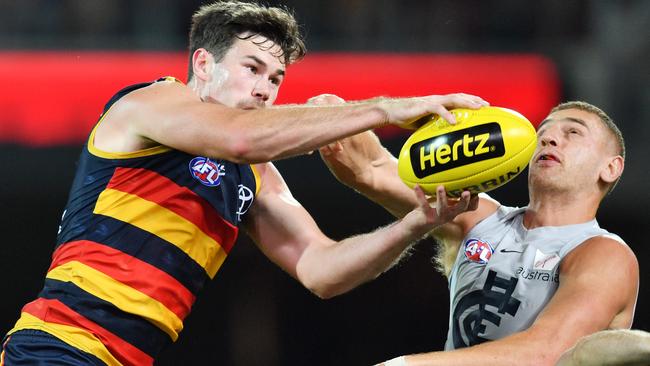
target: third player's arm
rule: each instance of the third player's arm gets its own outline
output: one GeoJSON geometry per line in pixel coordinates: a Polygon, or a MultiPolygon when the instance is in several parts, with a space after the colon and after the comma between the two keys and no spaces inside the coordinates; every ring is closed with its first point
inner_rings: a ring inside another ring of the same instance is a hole
{"type": "MultiPolygon", "coordinates": [[[[401,217],[414,208],[416,204],[416,198],[412,190],[402,182],[398,175],[397,160],[388,150],[383,147],[375,134],[371,131],[366,131],[321,148],[320,152],[323,159],[332,173],[339,181],[357,191],[383,207],[396,217],[401,217]]],[[[473,198],[471,205],[474,210],[458,215],[455,219],[433,231],[433,235],[438,239],[456,243],[460,241],[466,232],[478,222],[492,213],[498,208],[499,204],[486,196],[473,198]]],[[[439,186],[439,195],[444,197],[445,193],[439,186]]],[[[453,204],[454,200],[449,200],[447,204],[453,204]]]]}

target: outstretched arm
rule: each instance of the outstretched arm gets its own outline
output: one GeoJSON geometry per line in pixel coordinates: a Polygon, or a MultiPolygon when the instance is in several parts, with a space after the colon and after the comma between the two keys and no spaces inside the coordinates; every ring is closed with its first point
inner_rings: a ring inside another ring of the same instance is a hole
{"type": "Polygon", "coordinates": [[[271,163],[256,166],[260,173],[262,184],[253,206],[249,212],[245,226],[246,231],[268,257],[318,296],[328,298],[345,292],[369,280],[373,279],[389,268],[409,246],[433,229],[449,221],[459,214],[471,209],[469,193],[465,195],[457,202],[449,206],[446,201],[440,202],[438,210],[432,208],[421,190],[417,187],[413,193],[415,203],[414,209],[392,224],[372,232],[351,237],[337,242],[324,235],[307,211],[294,199],[279,173],[271,163]]]}
{"type": "Polygon", "coordinates": [[[462,94],[393,99],[377,99],[336,106],[295,105],[253,109],[231,108],[215,101],[205,102],[187,86],[176,82],[158,82],[130,93],[118,100],[106,114],[95,136],[97,146],[110,151],[127,152],[143,149],[157,144],[171,147],[191,154],[221,158],[238,163],[254,163],[270,161],[306,153],[335,140],[386,124],[405,124],[420,116],[433,113],[451,117],[446,108],[460,107],[477,108],[485,104],[479,97],[462,94]]]}

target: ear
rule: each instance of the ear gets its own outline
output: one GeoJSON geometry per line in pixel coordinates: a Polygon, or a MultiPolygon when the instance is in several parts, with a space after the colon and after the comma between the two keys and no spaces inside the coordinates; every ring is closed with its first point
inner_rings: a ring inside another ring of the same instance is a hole
{"type": "Polygon", "coordinates": [[[620,177],[623,171],[624,167],[624,159],[619,155],[618,155],[611,158],[610,159],[606,166],[604,166],[600,173],[600,178],[608,184],[613,182],[620,177]]]}
{"type": "Polygon", "coordinates": [[[199,48],[192,54],[192,64],[194,77],[200,80],[205,82],[209,81],[211,75],[211,71],[214,63],[213,57],[210,52],[203,48],[199,48]]]}

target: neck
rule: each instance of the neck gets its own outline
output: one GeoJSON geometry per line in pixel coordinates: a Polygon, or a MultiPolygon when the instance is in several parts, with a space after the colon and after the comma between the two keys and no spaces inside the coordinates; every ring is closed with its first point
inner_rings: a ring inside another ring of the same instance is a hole
{"type": "Polygon", "coordinates": [[[524,226],[529,229],[545,226],[560,226],[584,223],[594,219],[600,202],[600,195],[593,192],[574,192],[542,191],[530,189],[530,201],[524,217],[524,226]]]}
{"type": "Polygon", "coordinates": [[[202,89],[205,89],[204,84],[199,83],[196,78],[192,78],[187,84],[188,87],[203,100],[202,91],[202,89]]]}

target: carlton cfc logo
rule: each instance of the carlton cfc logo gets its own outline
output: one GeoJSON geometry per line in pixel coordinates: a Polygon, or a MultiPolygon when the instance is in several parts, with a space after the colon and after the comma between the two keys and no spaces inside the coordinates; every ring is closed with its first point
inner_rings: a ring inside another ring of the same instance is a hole
{"type": "Polygon", "coordinates": [[[225,173],[225,167],[223,165],[204,157],[196,157],[190,161],[189,168],[192,176],[206,186],[218,186],[221,182],[221,178],[225,173]]]}
{"type": "Polygon", "coordinates": [[[494,250],[489,243],[476,239],[469,239],[465,244],[465,250],[464,252],[467,259],[473,262],[481,264],[486,264],[490,259],[494,251],[494,250]]]}

